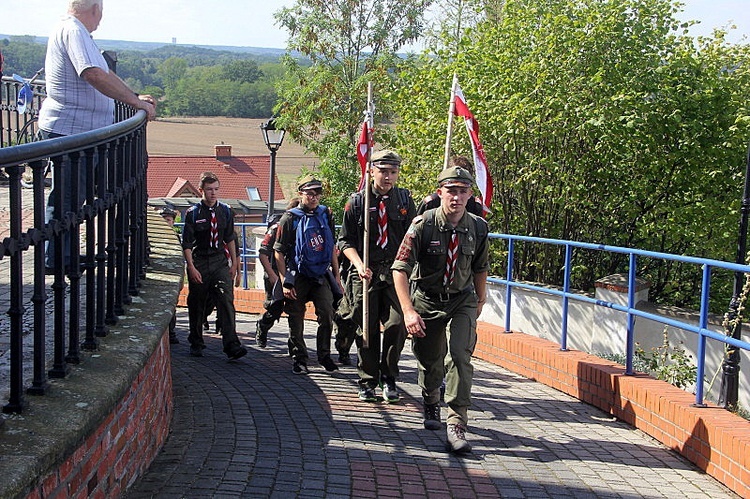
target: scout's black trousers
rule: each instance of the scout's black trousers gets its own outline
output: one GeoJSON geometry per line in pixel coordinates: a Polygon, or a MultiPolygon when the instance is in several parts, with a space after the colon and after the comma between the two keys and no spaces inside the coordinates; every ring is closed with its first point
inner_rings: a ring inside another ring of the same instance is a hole
{"type": "Polygon", "coordinates": [[[241,344],[237,336],[235,327],[235,310],[233,302],[233,284],[230,278],[226,254],[222,251],[206,256],[194,256],[194,265],[201,274],[203,283],[189,282],[189,292],[187,300],[190,332],[188,338],[191,347],[204,348],[203,331],[203,323],[205,319],[205,306],[207,298],[211,297],[217,310],[217,314],[222,320],[221,332],[224,352],[228,354],[236,350],[241,344]]]}

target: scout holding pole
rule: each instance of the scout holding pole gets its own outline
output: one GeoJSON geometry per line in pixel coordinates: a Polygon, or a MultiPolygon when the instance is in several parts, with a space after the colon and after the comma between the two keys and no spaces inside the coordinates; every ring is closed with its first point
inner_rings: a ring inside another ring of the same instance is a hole
{"type": "MultiPolygon", "coordinates": [[[[367,135],[367,166],[364,177],[364,194],[363,223],[364,234],[363,235],[363,262],[365,269],[369,268],[369,240],[371,194],[370,179],[370,172],[372,165],[372,148],[373,140],[372,136],[374,123],[374,110],[372,82],[368,82],[368,98],[367,109],[365,112],[367,135]]],[[[363,338],[363,348],[369,348],[369,280],[363,280],[363,318],[362,322],[363,338]]]]}

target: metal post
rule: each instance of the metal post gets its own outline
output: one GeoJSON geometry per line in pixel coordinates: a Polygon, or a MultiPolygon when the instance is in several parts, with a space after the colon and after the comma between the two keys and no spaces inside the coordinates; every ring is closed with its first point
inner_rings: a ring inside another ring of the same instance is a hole
{"type": "Polygon", "coordinates": [[[275,186],[275,168],[277,148],[270,149],[270,175],[269,186],[268,203],[267,216],[266,221],[270,220],[274,212],[275,186]]]}
{"type": "MultiPolygon", "coordinates": [[[[724,359],[722,367],[723,372],[718,403],[726,409],[736,408],[738,401],[738,395],[740,364],[740,355],[739,348],[727,345],[728,349],[724,359]]],[[[736,264],[745,264],[748,221],[748,217],[750,213],[750,148],[749,146],[746,163],[745,180],[741,205],[741,215],[739,227],[738,244],[736,259],[736,264]]],[[[741,326],[742,318],[737,316],[739,309],[744,280],[744,274],[737,271],[734,275],[733,295],[729,305],[728,315],[729,323],[726,334],[735,339],[741,339],[742,333],[741,326]]]]}

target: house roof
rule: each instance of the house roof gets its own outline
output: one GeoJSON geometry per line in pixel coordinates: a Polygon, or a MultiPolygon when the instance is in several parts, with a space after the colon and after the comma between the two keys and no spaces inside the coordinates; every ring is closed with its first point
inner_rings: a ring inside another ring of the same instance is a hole
{"type": "MultiPolygon", "coordinates": [[[[268,156],[224,156],[220,157],[210,156],[150,156],[148,162],[147,180],[149,198],[164,197],[170,198],[200,196],[197,190],[201,173],[210,171],[217,175],[221,184],[219,199],[249,200],[247,187],[257,188],[261,201],[266,202],[269,194],[270,164],[268,156]]],[[[275,177],[274,199],[279,200],[286,199],[276,174],[275,177]]]]}

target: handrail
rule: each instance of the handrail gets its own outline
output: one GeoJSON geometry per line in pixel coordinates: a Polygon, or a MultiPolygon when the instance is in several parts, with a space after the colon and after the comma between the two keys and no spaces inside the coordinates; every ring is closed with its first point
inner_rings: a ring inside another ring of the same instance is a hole
{"type": "Polygon", "coordinates": [[[750,265],[744,265],[712,259],[678,255],[599,244],[526,236],[491,233],[489,238],[506,240],[508,244],[508,259],[505,279],[493,277],[488,278],[488,282],[506,285],[505,318],[505,332],[511,332],[512,288],[526,289],[563,297],[561,333],[561,350],[567,350],[567,337],[568,301],[571,299],[617,310],[627,314],[626,359],[626,375],[633,375],[633,361],[635,353],[634,322],[635,317],[640,317],[698,334],[697,361],[696,406],[704,406],[703,383],[705,368],[705,353],[706,339],[710,338],[741,349],[750,351],[750,342],[740,340],[708,330],[708,306],[712,268],[718,268],[746,274],[750,272],[750,265]],[[695,326],[689,323],[638,310],[635,301],[637,256],[669,260],[702,266],[701,304],[699,314],[699,325],[695,326]],[[571,292],[569,288],[572,253],[573,248],[604,251],[629,255],[628,288],[628,305],[626,306],[589,297],[580,293],[571,292]],[[554,289],[514,280],[512,271],[516,246],[516,242],[529,242],[565,246],[566,260],[564,272],[564,285],[562,290],[554,289]]]}
{"type": "Polygon", "coordinates": [[[10,321],[10,396],[2,411],[8,413],[21,412],[26,405],[23,383],[24,373],[23,341],[25,312],[28,301],[33,302],[33,379],[26,393],[43,396],[49,387],[48,378],[64,378],[70,371],[70,364],[79,364],[82,350],[95,350],[100,338],[108,334],[107,325],[116,324],[141,287],[148,258],[146,215],[147,193],[146,114],[116,101],[115,116],[120,122],[90,132],[0,148],[0,167],[8,174],[8,199],[0,201],[9,208],[10,226],[9,236],[0,241],[0,261],[9,256],[10,307],[7,311],[10,321]],[[55,244],[52,314],[53,352],[50,359],[46,352],[48,305],[44,246],[48,241],[55,244]],[[29,166],[33,174],[33,221],[30,225],[23,217],[21,174],[29,166]],[[47,164],[52,165],[55,190],[58,194],[54,206],[55,217],[45,221],[45,177],[47,164]],[[32,246],[38,249],[33,251],[33,295],[23,289],[31,287],[24,279],[24,259],[32,256],[28,251],[32,246]],[[63,203],[63,197],[70,195],[70,203],[63,203]],[[81,232],[85,234],[82,254],[81,232]],[[49,360],[53,367],[45,373],[49,360]]]}

